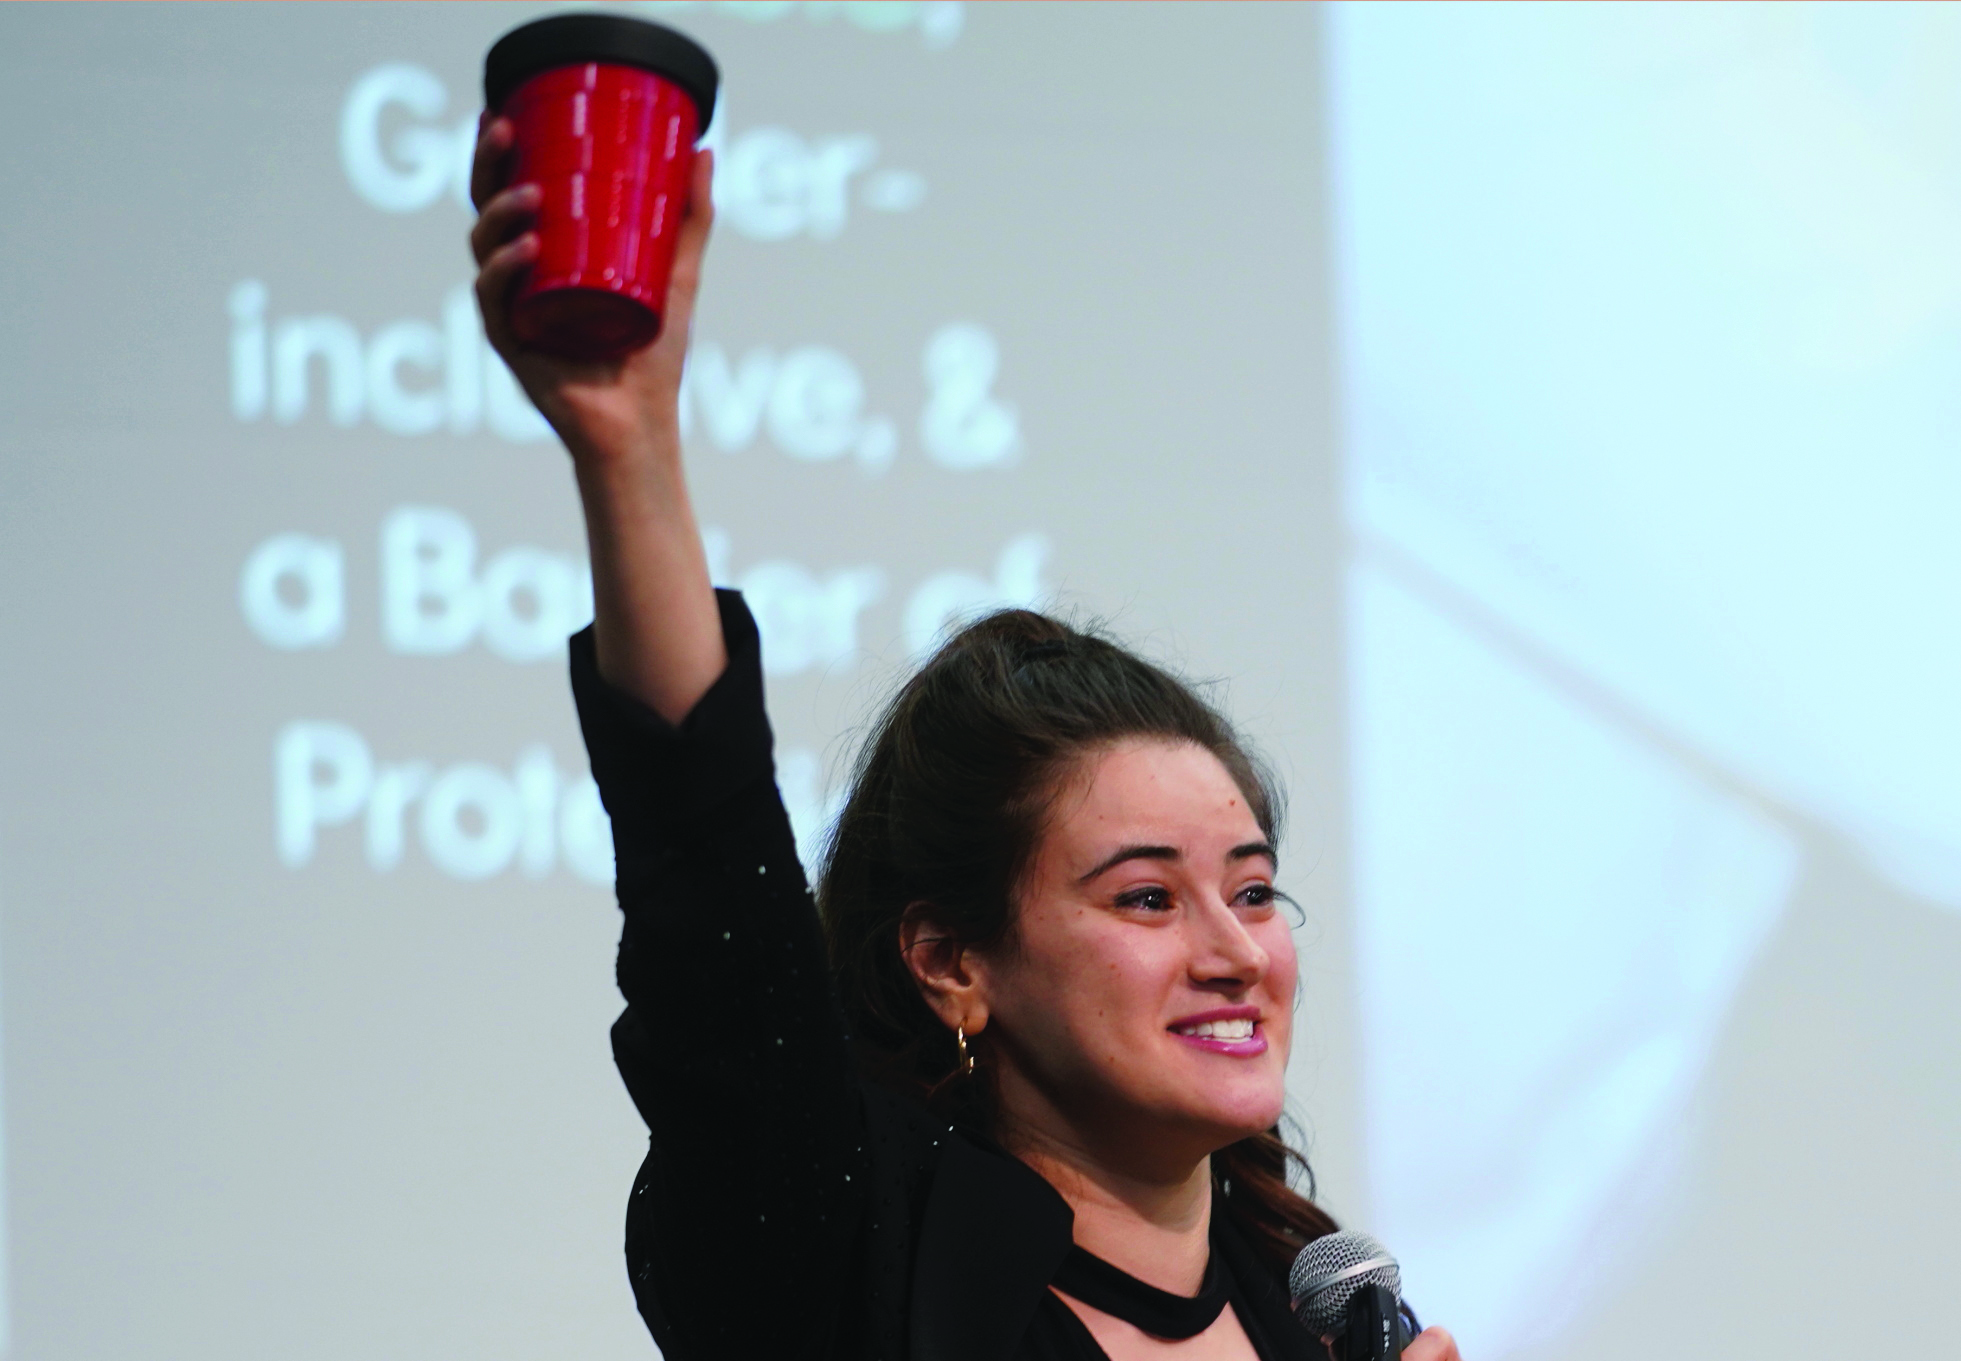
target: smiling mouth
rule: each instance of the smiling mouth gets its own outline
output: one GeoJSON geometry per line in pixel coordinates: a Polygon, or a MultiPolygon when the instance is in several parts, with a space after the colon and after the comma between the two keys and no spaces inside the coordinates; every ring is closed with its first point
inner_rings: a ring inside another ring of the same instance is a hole
{"type": "Polygon", "coordinates": [[[1213,1039],[1230,1042],[1250,1040],[1254,1036],[1256,1022],[1250,1018],[1236,1018],[1234,1019],[1205,1021],[1194,1024],[1177,1026],[1172,1028],[1174,1034],[1189,1038],[1213,1039]]]}
{"type": "Polygon", "coordinates": [[[1256,1010],[1249,1008],[1231,1008],[1223,1015],[1216,1011],[1208,1015],[1199,1015],[1169,1026],[1167,1031],[1192,1048],[1234,1058],[1255,1058],[1267,1052],[1269,1043],[1256,1010]]]}

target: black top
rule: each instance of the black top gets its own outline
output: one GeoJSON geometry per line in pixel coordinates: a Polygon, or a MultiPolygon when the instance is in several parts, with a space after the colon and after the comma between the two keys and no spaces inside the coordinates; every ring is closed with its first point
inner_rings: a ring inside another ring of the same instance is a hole
{"type": "MultiPolygon", "coordinates": [[[[641,1314],[669,1361],[824,1358],[840,1361],[1084,1361],[1104,1354],[1050,1287],[1072,1246],[1072,1210],[1044,1179],[1013,1157],[859,1074],[830,980],[818,921],[776,785],[755,625],[737,593],[717,593],[729,666],[678,727],[599,679],[590,629],[572,638],[571,678],[594,774],[613,822],[623,932],[616,973],[628,1006],[612,1030],[616,1063],[650,1132],[650,1148],[629,1197],[625,1251],[641,1314]]],[[[1215,1211],[1212,1247],[1231,1305],[1264,1361],[1305,1361],[1317,1353],[1288,1311],[1285,1287],[1215,1211]]]]}

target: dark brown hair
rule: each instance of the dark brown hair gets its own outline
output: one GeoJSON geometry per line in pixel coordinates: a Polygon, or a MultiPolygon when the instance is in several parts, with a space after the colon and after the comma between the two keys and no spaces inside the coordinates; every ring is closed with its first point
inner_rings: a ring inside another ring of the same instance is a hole
{"type": "MultiPolygon", "coordinates": [[[[954,1037],[928,1007],[899,949],[900,924],[909,904],[929,903],[938,922],[971,947],[995,944],[1011,931],[1013,902],[1059,788],[1083,757],[1124,737],[1154,737],[1195,744],[1217,757],[1238,785],[1268,840],[1277,844],[1281,803],[1275,783],[1225,719],[1188,684],[1101,635],[1028,610],[1007,610],[979,619],[952,636],[892,699],[866,739],[819,877],[818,900],[844,1011],[868,1071],[952,1119],[987,1133],[994,1124],[993,1088],[986,1075],[960,1080],[954,1037]]],[[[1283,1274],[1302,1244],[1334,1229],[1334,1221],[1291,1185],[1290,1172],[1313,1184],[1305,1159],[1284,1141],[1277,1127],[1222,1149],[1212,1157],[1216,1193],[1251,1244],[1283,1274]]]]}

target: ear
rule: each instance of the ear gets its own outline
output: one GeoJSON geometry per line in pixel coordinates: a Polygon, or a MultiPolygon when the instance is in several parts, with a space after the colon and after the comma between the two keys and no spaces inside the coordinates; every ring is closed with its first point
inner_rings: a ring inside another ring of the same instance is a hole
{"type": "Polygon", "coordinates": [[[989,1014],[983,971],[978,958],[935,914],[930,903],[916,902],[909,905],[902,916],[899,929],[899,943],[902,956],[927,1002],[949,1030],[960,1027],[971,1037],[985,1028],[989,1014]]]}

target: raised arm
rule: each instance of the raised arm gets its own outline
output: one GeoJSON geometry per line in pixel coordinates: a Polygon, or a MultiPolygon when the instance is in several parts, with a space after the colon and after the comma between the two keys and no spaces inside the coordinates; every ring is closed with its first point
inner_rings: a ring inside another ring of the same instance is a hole
{"type": "Polygon", "coordinates": [[[662,333],[655,343],[618,361],[595,363],[565,360],[524,347],[512,335],[508,309],[513,287],[539,250],[531,227],[538,201],[535,185],[504,186],[513,133],[510,121],[485,117],[473,166],[472,195],[481,212],[470,241],[480,269],[476,287],[488,338],[570,452],[582,500],[594,575],[595,637],[600,673],[609,683],[646,704],[670,722],[679,723],[723,671],[727,658],[705,556],[684,481],[678,418],[679,387],[711,217],[712,151],[699,154],[686,215],[680,227],[662,333]]]}
{"type": "Polygon", "coordinates": [[[650,1150],[628,1202],[626,1258],[635,1296],[663,1352],[675,1361],[757,1355],[788,1360],[834,1356],[844,1308],[862,1295],[857,1237],[867,1198],[865,1112],[813,905],[774,779],[757,631],[738,595],[714,592],[684,481],[677,417],[680,376],[709,222],[710,157],[700,156],[677,252],[661,338],[618,363],[573,363],[521,347],[508,324],[510,291],[536,253],[533,191],[502,186],[510,125],[493,119],[482,130],[472,188],[482,211],[471,241],[480,265],[478,292],[489,338],[570,451],[582,499],[594,572],[595,628],[571,641],[571,676],[594,773],[613,824],[619,901],[625,917],[617,976],[628,1007],[612,1031],[617,1065],[650,1131],[650,1150]]]}

